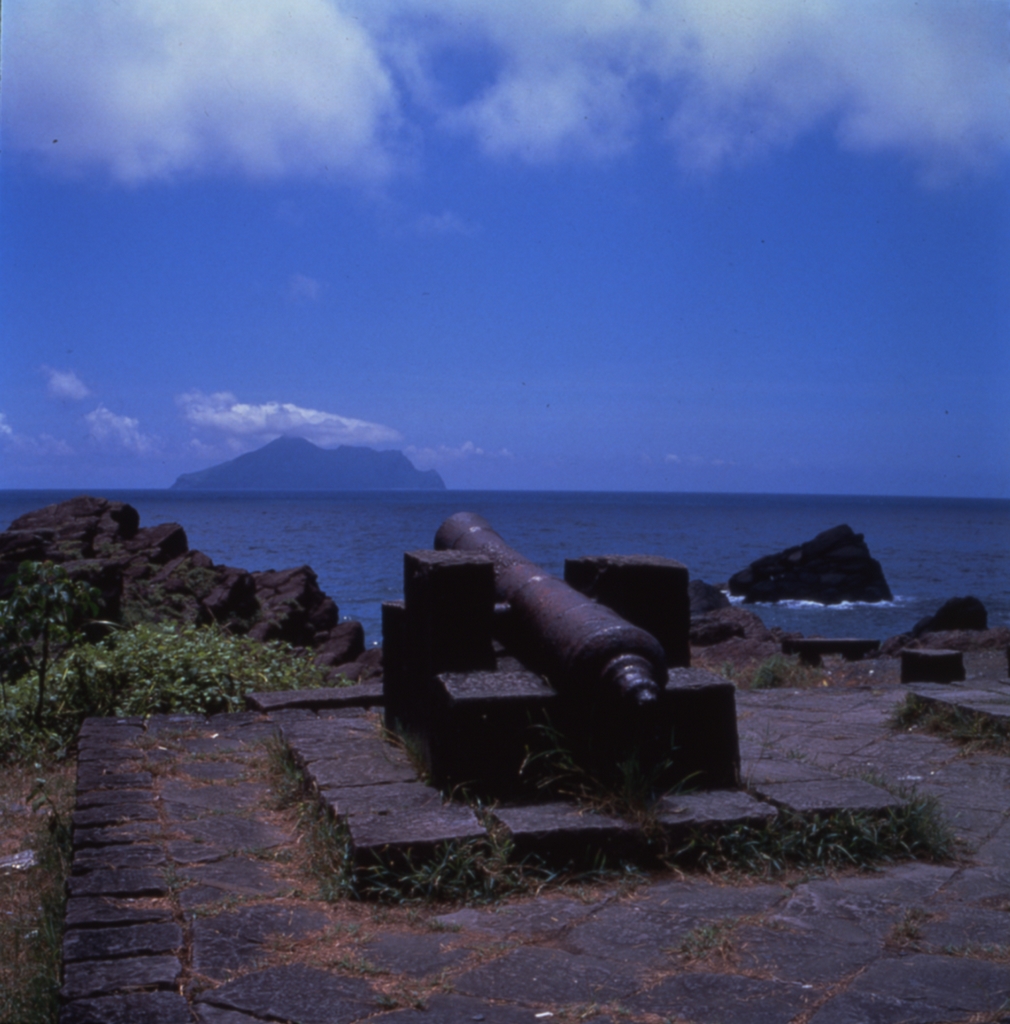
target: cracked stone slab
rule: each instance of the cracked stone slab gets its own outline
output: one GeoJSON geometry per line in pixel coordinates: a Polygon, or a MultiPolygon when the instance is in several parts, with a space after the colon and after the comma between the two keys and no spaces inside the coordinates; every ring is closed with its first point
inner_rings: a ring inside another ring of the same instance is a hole
{"type": "Polygon", "coordinates": [[[97,763],[79,765],[77,776],[77,793],[79,794],[92,790],[126,790],[150,789],[153,784],[153,777],[148,771],[122,772],[107,771],[97,763]]]}
{"type": "Polygon", "coordinates": [[[80,849],[75,853],[73,861],[73,874],[80,874],[98,869],[147,868],[158,867],[166,863],[165,851],[158,845],[133,843],[80,849]]]}
{"type": "Polygon", "coordinates": [[[402,752],[375,739],[346,745],[338,752],[333,752],[326,758],[308,762],[305,772],[309,781],[317,790],[361,786],[366,786],[413,782],[417,780],[417,771],[402,752]]]}
{"type": "Polygon", "coordinates": [[[741,775],[748,787],[752,788],[756,785],[776,783],[822,781],[835,779],[837,776],[824,769],[797,758],[773,758],[760,757],[752,759],[744,759],[741,766],[741,775]]]}
{"type": "Polygon", "coordinates": [[[83,848],[139,842],[144,842],[161,834],[161,825],[155,821],[146,821],[113,826],[93,828],[75,828],[73,834],[73,843],[75,851],[83,848]]]}
{"type": "Polygon", "coordinates": [[[959,957],[921,954],[880,960],[856,978],[846,990],[821,1007],[811,1019],[811,1024],[918,1024],[926,1024],[999,1010],[1010,996],[1010,967],[992,962],[959,957]]]}
{"type": "Polygon", "coordinates": [[[114,826],[128,822],[155,821],[158,817],[158,812],[153,802],[149,799],[145,801],[132,801],[85,808],[73,811],[72,820],[75,829],[94,828],[114,826]]]}
{"type": "Polygon", "coordinates": [[[65,922],[67,928],[121,925],[168,921],[172,919],[172,911],[166,907],[148,906],[138,906],[136,902],[106,897],[72,897],[67,900],[65,922]]]}
{"type": "Polygon", "coordinates": [[[110,746],[106,744],[93,743],[80,747],[78,754],[78,764],[98,765],[110,772],[116,772],[126,770],[136,764],[145,760],[146,755],[143,750],[129,746],[110,746]]]}
{"type": "Polygon", "coordinates": [[[158,991],[154,992],[107,996],[71,1002],[62,1007],[59,1018],[59,1024],[190,1024],[192,1018],[187,1001],[179,993],[158,991]]]}
{"type": "Polygon", "coordinates": [[[77,809],[104,807],[119,807],[133,805],[142,805],[146,806],[155,804],[156,797],[151,789],[134,789],[123,788],[119,789],[98,789],[77,793],[75,805],[77,809]]]}
{"type": "Polygon", "coordinates": [[[203,842],[228,851],[269,849],[288,842],[290,838],[288,834],[266,823],[253,819],[227,815],[217,815],[180,823],[175,830],[195,842],[203,842]]]}
{"type": "Polygon", "coordinates": [[[326,790],[322,795],[325,803],[337,819],[347,821],[353,855],[358,862],[385,860],[398,854],[424,854],[443,842],[477,840],[486,837],[486,830],[479,824],[470,806],[445,802],[440,791],[417,782],[326,790]]]}
{"type": "Polygon", "coordinates": [[[497,808],[493,812],[495,818],[508,829],[515,847],[515,855],[520,858],[533,854],[555,863],[570,860],[593,860],[599,852],[615,857],[632,854],[644,843],[639,828],[625,820],[584,809],[570,802],[557,801],[497,808]]]}
{"type": "Polygon", "coordinates": [[[582,922],[607,905],[607,901],[590,903],[564,898],[540,898],[533,902],[517,904],[506,904],[493,909],[466,908],[434,918],[436,925],[450,929],[476,932],[503,938],[546,936],[558,933],[575,924],[582,922]]]}
{"type": "Polygon", "coordinates": [[[135,924],[115,927],[71,929],[64,934],[63,957],[65,963],[76,961],[114,959],[133,956],[137,957],[177,952],[183,946],[183,936],[181,928],[173,922],[135,924]]]}
{"type": "Polygon", "coordinates": [[[130,868],[115,870],[102,868],[80,876],[72,876],[68,881],[68,888],[70,896],[124,896],[129,897],[152,896],[163,896],[169,891],[161,872],[151,869],[138,869],[130,868]]]}
{"type": "Polygon", "coordinates": [[[775,807],[757,800],[745,792],[732,790],[713,790],[704,792],[680,794],[662,798],[658,803],[656,810],[657,819],[671,836],[685,836],[693,830],[704,830],[744,824],[751,825],[764,825],[779,813],[775,807]]]}
{"type": "Polygon", "coordinates": [[[209,843],[193,842],[185,840],[177,840],[167,843],[168,855],[175,864],[183,865],[208,863],[220,860],[230,855],[232,851],[209,843]]]}
{"type": "Polygon", "coordinates": [[[253,896],[277,896],[287,891],[289,885],[277,880],[267,865],[247,858],[239,857],[230,857],[219,861],[187,867],[178,872],[184,877],[202,885],[238,895],[253,896]]]}
{"type": "Polygon", "coordinates": [[[261,712],[271,712],[292,708],[306,708],[314,711],[355,707],[371,707],[383,705],[383,686],[381,682],[375,683],[358,683],[353,686],[324,688],[296,691],[252,693],[246,695],[246,702],[249,707],[261,712]]]}
{"type": "Polygon", "coordinates": [[[467,949],[445,947],[454,940],[452,936],[433,934],[411,934],[393,933],[380,936],[360,947],[361,954],[368,963],[387,970],[412,977],[422,977],[439,973],[466,960],[471,955],[467,949]]]}
{"type": "Polygon", "coordinates": [[[836,778],[829,780],[754,785],[754,790],[762,798],[797,812],[807,814],[815,813],[828,814],[843,811],[881,812],[902,806],[903,801],[883,789],[861,780],[836,778]]]}
{"type": "Polygon", "coordinates": [[[210,814],[254,809],[266,804],[270,796],[270,787],[257,783],[248,782],[229,785],[192,785],[181,780],[169,779],[162,785],[161,796],[168,817],[175,819],[193,819],[210,814]]]}
{"type": "Polygon", "coordinates": [[[325,912],[305,907],[278,907],[267,905],[257,905],[204,918],[194,918],[191,925],[192,939],[192,964],[194,972],[215,980],[224,980],[234,972],[256,966],[258,958],[262,955],[264,943],[277,936],[298,939],[325,928],[329,920],[325,912]]]}
{"type": "Polygon", "coordinates": [[[255,972],[200,994],[197,998],[198,1005],[208,1004],[228,1010],[234,1010],[267,1020],[296,1021],[300,1024],[346,1024],[374,1013],[378,1006],[370,985],[362,979],[344,977],[298,964],[255,972]]]}
{"type": "Polygon", "coordinates": [[[525,1004],[545,1004],[592,1003],[624,998],[639,987],[640,981],[630,973],[601,958],[575,955],[558,949],[539,947],[524,947],[480,966],[454,979],[457,991],[484,998],[508,1000],[525,1004]]]}
{"type": "Polygon", "coordinates": [[[149,988],[172,989],[181,971],[181,964],[175,956],[144,956],[140,957],[105,961],[85,961],[66,964],[64,971],[64,983],[60,994],[64,1000],[72,1000],[95,996],[114,994],[125,990],[149,988]]]}
{"type": "Polygon", "coordinates": [[[653,988],[623,1001],[623,1005],[632,1012],[661,1014],[666,1018],[672,1017],[685,1018],[696,1024],[786,1024],[813,1002],[817,993],[789,984],[734,975],[698,972],[688,973],[665,979],[653,988]]]}
{"type": "Polygon", "coordinates": [[[201,781],[226,781],[241,778],[248,769],[244,765],[226,761],[187,762],[179,766],[182,771],[191,778],[201,781]]]}
{"type": "MultiPolygon", "coordinates": [[[[489,1003],[481,1000],[463,996],[438,994],[427,999],[425,1012],[412,1009],[401,1009],[374,1018],[376,1024],[423,1024],[427,1022],[434,1024],[468,1024],[479,1020],[487,1024],[534,1024],[537,1020],[534,1011],[528,1008],[489,1003]]],[[[601,1018],[594,1018],[586,1024],[602,1024],[601,1018]]]]}

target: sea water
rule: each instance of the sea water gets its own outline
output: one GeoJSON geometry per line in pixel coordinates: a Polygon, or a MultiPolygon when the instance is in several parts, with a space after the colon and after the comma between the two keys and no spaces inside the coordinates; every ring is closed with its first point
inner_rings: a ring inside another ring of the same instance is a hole
{"type": "MultiPolygon", "coordinates": [[[[404,551],[431,548],[437,527],[449,515],[466,509],[485,516],[508,543],[548,570],[561,575],[565,558],[604,554],[654,554],[682,561],[693,577],[720,584],[755,559],[806,541],[822,531],[845,522],[864,536],[872,555],[880,562],[895,598],[892,602],[824,607],[804,601],[752,606],[766,623],[810,634],[883,638],[903,632],[950,597],[973,594],[988,607],[990,625],[1010,625],[1010,500],[657,493],[508,492],[504,491],[235,493],[147,490],[102,492],[102,496],[131,503],[139,510],[142,527],[176,521],[184,526],[191,545],[217,562],[257,571],[311,565],[322,587],[339,605],[341,616],[361,620],[369,643],[381,641],[381,602],[402,597],[404,551]]],[[[22,513],[74,496],[67,491],[0,491],[0,523],[4,528],[22,513]]]]}

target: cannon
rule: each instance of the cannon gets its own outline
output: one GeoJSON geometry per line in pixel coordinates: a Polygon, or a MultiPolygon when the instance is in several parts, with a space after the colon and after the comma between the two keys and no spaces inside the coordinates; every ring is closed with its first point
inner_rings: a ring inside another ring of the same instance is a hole
{"type": "Polygon", "coordinates": [[[546,676],[553,687],[560,692],[587,699],[614,698],[641,713],[656,703],[667,680],[666,654],[656,638],[545,571],[511,548],[484,518],[464,511],[447,519],[436,532],[435,549],[473,552],[485,555],[494,564],[497,636],[527,667],[546,676]]]}
{"type": "Polygon", "coordinates": [[[404,601],[383,604],[384,702],[387,727],[400,733],[423,759],[435,784],[451,789],[459,784],[496,798],[520,795],[527,784],[521,770],[530,750],[553,734],[583,767],[598,777],[616,777],[632,759],[666,786],[689,780],[693,786],[722,787],[738,784],[739,758],[733,684],[689,666],[687,572],[678,562],[651,556],[597,556],[566,562],[566,584],[512,549],[480,515],[458,512],[436,531],[434,550],[407,552],[404,557],[404,601]]]}

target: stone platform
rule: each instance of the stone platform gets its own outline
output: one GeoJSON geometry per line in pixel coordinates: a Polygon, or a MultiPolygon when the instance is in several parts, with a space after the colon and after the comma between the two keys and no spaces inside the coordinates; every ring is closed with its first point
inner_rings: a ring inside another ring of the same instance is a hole
{"type": "MultiPolygon", "coordinates": [[[[821,1024],[996,1021],[1010,994],[1010,758],[964,751],[937,736],[891,730],[888,717],[911,687],[743,692],[737,696],[743,773],[750,791],[674,795],[660,814],[666,828],[683,829],[709,821],[757,820],[784,807],[875,806],[894,798],[867,778],[935,794],[964,843],[962,859],[943,865],[907,862],[868,873],[798,876],[767,883],[655,872],[639,884],[588,884],[489,907],[401,908],[321,900],[298,829],[296,809],[280,807],[267,770],[265,743],[282,736],[325,801],[345,822],[362,857],[393,840],[379,796],[414,807],[412,844],[431,841],[433,822],[448,835],[479,838],[483,825],[467,807],[446,808],[419,782],[403,754],[383,743],[365,710],[293,708],[219,716],[87,721],[81,733],[73,868],[67,914],[62,1024],[205,1022],[211,1024],[375,1022],[418,1024],[482,1020],[494,1024],[554,1019],[651,1024],[666,1020],[699,1024],[821,1024]]],[[[503,808],[497,812],[518,842],[538,846],[557,824],[621,845],[628,838],[615,826],[559,807],[543,813],[503,808]]],[[[971,687],[992,695],[1000,690],[970,679],[971,687]]]]}

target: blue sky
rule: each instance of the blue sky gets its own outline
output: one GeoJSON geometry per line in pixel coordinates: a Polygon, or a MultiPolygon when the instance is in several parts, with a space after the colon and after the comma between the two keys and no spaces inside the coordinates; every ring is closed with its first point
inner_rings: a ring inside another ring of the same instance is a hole
{"type": "Polygon", "coordinates": [[[1008,13],[996,0],[864,3],[847,0],[566,0],[367,0],[93,0],[9,0],[3,5],[0,188],[0,487],[155,487],[289,433],[319,442],[397,447],[456,487],[909,494],[1010,497],[1010,281],[1008,13]]]}

